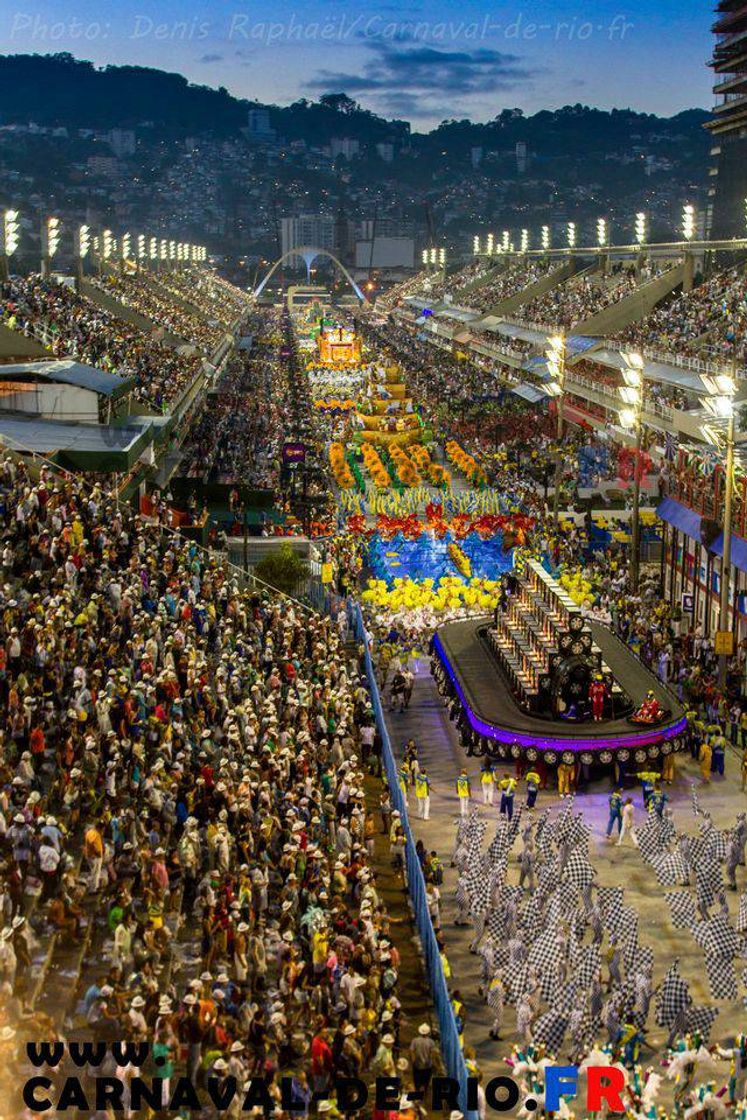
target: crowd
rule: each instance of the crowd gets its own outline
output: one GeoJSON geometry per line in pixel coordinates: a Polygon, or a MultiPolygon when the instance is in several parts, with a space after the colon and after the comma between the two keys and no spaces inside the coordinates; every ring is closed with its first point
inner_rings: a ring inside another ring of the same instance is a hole
{"type": "Polygon", "coordinates": [[[288,366],[280,357],[281,339],[279,317],[276,313],[265,318],[254,339],[251,351],[237,353],[218,382],[215,393],[205,402],[185,441],[185,457],[181,465],[182,475],[227,484],[239,484],[258,489],[273,489],[279,484],[281,446],[288,433],[289,399],[288,366]]]}
{"type": "Polygon", "coordinates": [[[701,354],[705,357],[712,356],[715,362],[733,358],[744,362],[746,355],[743,339],[747,316],[747,303],[744,273],[741,265],[711,275],[706,281],[697,276],[693,289],[657,306],[646,318],[627,328],[620,337],[623,342],[635,344],[645,350],[683,355],[701,354]]]}
{"type": "Polygon", "coordinates": [[[250,304],[249,295],[212,272],[200,267],[163,272],[159,277],[159,285],[180,299],[197,306],[208,321],[218,325],[225,331],[229,331],[240,318],[245,315],[250,304]]]}
{"type": "Polygon", "coordinates": [[[488,281],[469,293],[468,302],[471,309],[486,313],[502,301],[529,287],[550,273],[556,266],[553,262],[537,260],[522,260],[497,268],[494,276],[490,275],[488,281]]]}
{"type": "Polygon", "coordinates": [[[70,286],[56,280],[33,275],[25,278],[15,276],[0,285],[0,310],[3,324],[43,343],[55,357],[70,358],[135,380],[133,395],[139,401],[159,411],[164,410],[195,378],[202,369],[204,358],[198,354],[183,354],[75,292],[70,286]]]}
{"type": "Polygon", "coordinates": [[[556,328],[569,329],[635,291],[641,280],[636,276],[635,267],[613,270],[607,277],[597,273],[585,273],[556,286],[543,295],[522,305],[519,311],[522,321],[546,323],[556,328]]]}
{"type": "Polygon", "coordinates": [[[201,1092],[208,1077],[260,1078],[278,1106],[279,1076],[293,1074],[302,1102],[340,1076],[404,1073],[410,1064],[400,1049],[399,955],[371,861],[380,820],[372,812],[368,771],[378,772],[377,743],[370,700],[356,651],[345,646],[338,622],[304,613],[297,606],[243,591],[223,568],[186,541],[119,509],[105,489],[45,472],[36,479],[9,458],[0,468],[4,580],[2,593],[3,786],[0,821],[4,841],[0,883],[0,1016],[7,1074],[20,1067],[25,1037],[36,1038],[43,1015],[46,1039],[71,1029],[100,1041],[148,1041],[152,1047],[144,1069],[105,1067],[128,1083],[137,1073],[171,1082],[183,1075],[201,1092]],[[70,977],[67,1007],[31,1006],[32,991],[46,991],[42,964],[52,937],[59,947],[86,944],[80,1000],[70,977]]]}
{"type": "MultiPolygon", "coordinates": [[[[128,274],[109,274],[102,278],[91,279],[94,284],[126,306],[150,319],[178,338],[197,346],[208,358],[214,352],[225,334],[225,328],[211,317],[209,309],[191,309],[173,296],[169,291],[149,274],[140,272],[128,274]]],[[[192,288],[193,299],[198,295],[197,288],[192,288]]]]}

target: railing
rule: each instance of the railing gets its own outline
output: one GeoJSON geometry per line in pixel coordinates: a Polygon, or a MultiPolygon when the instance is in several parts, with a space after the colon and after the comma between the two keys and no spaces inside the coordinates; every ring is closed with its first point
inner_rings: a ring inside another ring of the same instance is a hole
{"type": "MultiPolygon", "coordinates": [[[[665,352],[644,346],[639,348],[645,358],[663,364],[688,369],[694,372],[715,375],[724,372],[727,363],[720,364],[693,357],[672,352],[665,352]]],[[[615,351],[636,349],[635,344],[609,339],[604,341],[604,348],[615,351]]],[[[737,375],[742,378],[747,377],[747,368],[742,367],[737,370],[737,375]]]]}
{"type": "Polygon", "coordinates": [[[468,1120],[476,1120],[476,1114],[468,1111],[466,1098],[468,1073],[460,1042],[457,1024],[426,899],[426,887],[422,869],[415,848],[415,841],[409,822],[407,804],[399,786],[398,771],[387,729],[370,652],[368,637],[360,607],[356,604],[352,609],[353,626],[357,639],[363,643],[365,651],[365,669],[377,726],[382,745],[382,761],[390,791],[393,808],[399,812],[406,839],[405,856],[408,889],[413,908],[415,921],[422,945],[431,992],[439,1023],[441,1051],[447,1076],[459,1082],[461,1089],[461,1108],[468,1120]]]}

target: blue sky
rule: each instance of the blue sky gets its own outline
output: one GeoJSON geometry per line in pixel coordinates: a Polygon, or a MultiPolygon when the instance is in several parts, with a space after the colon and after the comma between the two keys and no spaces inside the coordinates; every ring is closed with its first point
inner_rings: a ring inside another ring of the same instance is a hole
{"type": "Polygon", "coordinates": [[[488,120],[506,107],[520,106],[526,113],[580,101],[603,108],[626,107],[668,115],[692,106],[709,107],[712,6],[699,0],[684,5],[680,0],[545,0],[538,2],[474,0],[415,0],[410,7],[383,0],[300,0],[268,6],[248,0],[159,0],[73,0],[8,0],[0,14],[0,51],[6,53],[67,51],[97,63],[130,63],[181,72],[194,82],[226,87],[235,95],[278,103],[343,90],[374,111],[411,120],[418,131],[449,117],[488,120]]]}

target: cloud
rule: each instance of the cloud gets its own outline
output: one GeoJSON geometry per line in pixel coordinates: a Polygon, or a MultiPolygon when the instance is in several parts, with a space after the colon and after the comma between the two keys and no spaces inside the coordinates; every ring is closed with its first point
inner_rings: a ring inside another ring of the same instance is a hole
{"type": "Polygon", "coordinates": [[[208,64],[224,61],[224,55],[217,53],[206,53],[199,58],[198,62],[202,64],[208,64]]]}
{"type": "Polygon", "coordinates": [[[371,93],[400,97],[404,94],[414,97],[432,94],[460,96],[468,96],[513,89],[532,80],[539,70],[527,67],[519,56],[487,48],[472,50],[440,50],[424,45],[402,49],[389,42],[369,43],[371,56],[358,74],[321,70],[307,84],[308,89],[321,91],[344,90],[348,93],[371,93]]]}

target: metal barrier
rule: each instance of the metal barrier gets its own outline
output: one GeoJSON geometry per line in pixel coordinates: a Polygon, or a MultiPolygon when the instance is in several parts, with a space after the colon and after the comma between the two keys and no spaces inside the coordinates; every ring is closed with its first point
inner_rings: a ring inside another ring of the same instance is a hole
{"type": "Polygon", "coordinates": [[[405,856],[408,890],[413,906],[415,921],[424,953],[427,974],[439,1024],[441,1050],[447,1076],[459,1082],[461,1089],[461,1108],[467,1120],[476,1120],[476,1113],[468,1111],[466,1094],[468,1073],[460,1041],[456,1018],[449,993],[439,950],[428,909],[425,880],[415,849],[415,840],[410,827],[406,802],[399,785],[398,770],[388,733],[371,656],[368,637],[359,604],[350,606],[353,632],[365,648],[365,669],[377,727],[382,741],[382,762],[390,790],[393,808],[399,811],[406,839],[405,856]]]}

